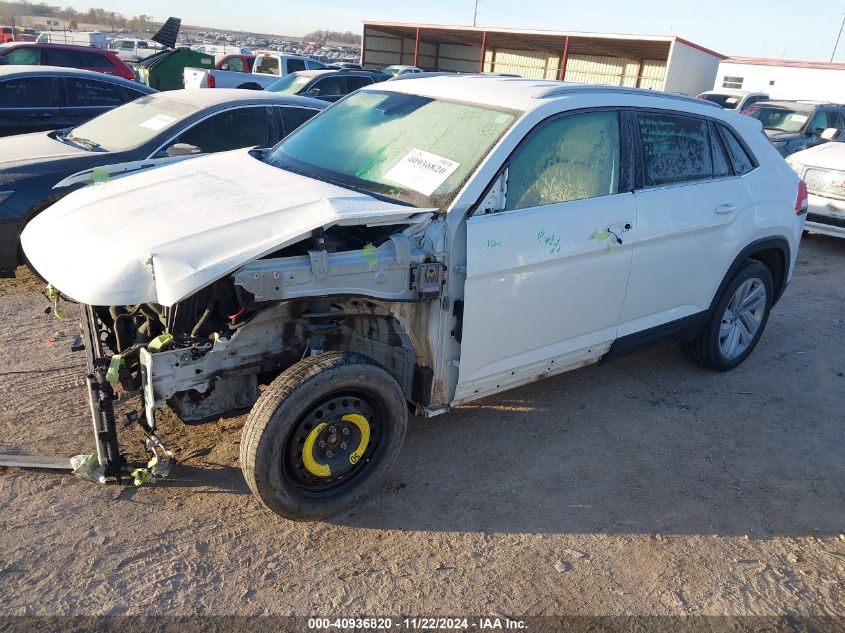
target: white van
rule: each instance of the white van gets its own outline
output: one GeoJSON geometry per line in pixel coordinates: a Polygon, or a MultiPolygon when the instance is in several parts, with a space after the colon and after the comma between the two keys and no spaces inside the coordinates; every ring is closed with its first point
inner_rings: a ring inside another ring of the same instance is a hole
{"type": "Polygon", "coordinates": [[[97,31],[90,32],[60,31],[47,31],[40,34],[35,42],[42,43],[64,44],[86,46],[93,46],[104,49],[108,48],[108,38],[104,33],[97,31]]]}

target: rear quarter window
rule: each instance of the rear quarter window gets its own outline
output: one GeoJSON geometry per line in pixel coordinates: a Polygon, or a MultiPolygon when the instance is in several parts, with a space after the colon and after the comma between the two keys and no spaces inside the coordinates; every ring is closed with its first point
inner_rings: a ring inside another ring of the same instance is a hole
{"type": "Polygon", "coordinates": [[[724,140],[727,151],[736,174],[741,175],[749,172],[754,169],[755,165],[754,159],[739,140],[734,132],[728,127],[723,125],[719,125],[724,140]]]}

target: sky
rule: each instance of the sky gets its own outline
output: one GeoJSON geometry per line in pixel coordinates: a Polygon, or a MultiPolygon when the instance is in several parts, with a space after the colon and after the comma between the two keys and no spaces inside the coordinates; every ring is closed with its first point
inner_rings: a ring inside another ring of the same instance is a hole
{"type": "MultiPolygon", "coordinates": [[[[697,2],[686,0],[603,0],[594,4],[583,0],[533,0],[529,3],[510,0],[478,0],[478,25],[482,26],[680,36],[727,55],[829,61],[845,12],[845,0],[709,0],[697,2]]],[[[128,17],[143,12],[161,22],[171,15],[182,18],[185,24],[297,36],[319,28],[360,33],[364,20],[464,25],[472,24],[474,0],[428,0],[424,2],[407,2],[380,0],[326,0],[308,3],[294,3],[289,0],[251,0],[242,4],[225,0],[143,0],[61,0],[62,5],[84,10],[96,6],[122,13],[128,17]]],[[[844,32],[834,60],[845,62],[845,36],[844,32]]]]}

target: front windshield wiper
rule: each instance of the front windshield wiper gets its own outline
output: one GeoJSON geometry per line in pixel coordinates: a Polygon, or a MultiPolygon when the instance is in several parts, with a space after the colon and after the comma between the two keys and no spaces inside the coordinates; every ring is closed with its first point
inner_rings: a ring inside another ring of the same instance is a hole
{"type": "Polygon", "coordinates": [[[98,151],[105,152],[106,150],[102,146],[95,142],[81,137],[76,136],[69,132],[62,139],[76,144],[90,151],[98,151]]]}

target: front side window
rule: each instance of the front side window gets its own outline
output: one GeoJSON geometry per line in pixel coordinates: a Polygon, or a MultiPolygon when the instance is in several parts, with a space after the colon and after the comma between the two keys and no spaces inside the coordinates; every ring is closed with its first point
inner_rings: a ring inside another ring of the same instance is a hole
{"type": "Polygon", "coordinates": [[[285,134],[289,134],[301,125],[317,114],[318,110],[308,108],[296,107],[278,107],[282,115],[283,126],[285,134]]]}
{"type": "Polygon", "coordinates": [[[610,195],[617,193],[620,167],[620,126],[618,113],[603,111],[576,114],[558,118],[539,127],[520,148],[509,165],[508,170],[506,210],[527,208],[610,195]]]}
{"type": "Polygon", "coordinates": [[[0,83],[0,108],[17,108],[48,107],[52,104],[51,89],[54,81],[48,77],[28,77],[30,78],[11,79],[0,83]]]}
{"type": "Polygon", "coordinates": [[[33,47],[24,47],[15,49],[5,55],[5,59],[9,65],[39,65],[39,50],[33,47]]]}
{"type": "Polygon", "coordinates": [[[266,146],[266,138],[270,125],[268,108],[262,107],[246,107],[219,113],[197,124],[177,137],[171,144],[186,144],[195,146],[203,153],[211,153],[255,146],[266,146]]]}
{"type": "Polygon", "coordinates": [[[244,66],[243,59],[239,57],[235,57],[228,59],[225,63],[228,67],[228,71],[239,72],[244,72],[244,66]]]}
{"type": "Polygon", "coordinates": [[[517,115],[514,111],[408,94],[365,90],[357,92],[336,104],[286,138],[267,155],[266,161],[274,166],[319,179],[389,197],[418,206],[445,208],[486,155],[513,123],[517,115]]]}
{"type": "Polygon", "coordinates": [[[344,93],[343,77],[335,76],[333,77],[328,77],[317,81],[309,90],[321,96],[337,96],[345,94],[344,93]]]}
{"type": "Polygon", "coordinates": [[[254,71],[255,73],[262,74],[279,75],[279,61],[277,57],[265,56],[261,57],[254,71]]]}
{"type": "Polygon", "coordinates": [[[637,116],[642,152],[644,186],[650,187],[712,178],[713,171],[708,126],[706,120],[672,114],[640,113],[637,116]]]}

